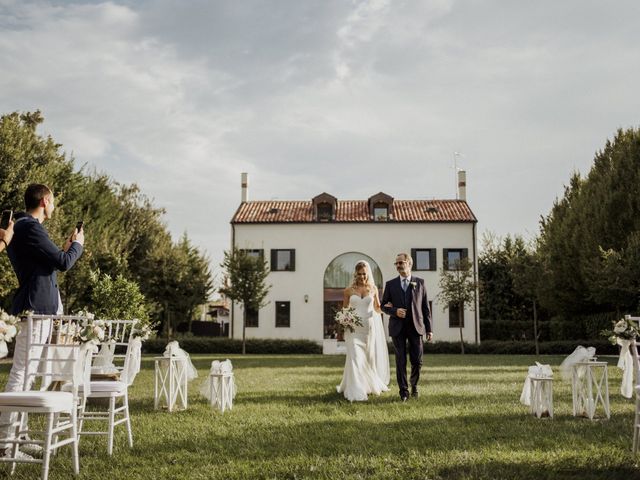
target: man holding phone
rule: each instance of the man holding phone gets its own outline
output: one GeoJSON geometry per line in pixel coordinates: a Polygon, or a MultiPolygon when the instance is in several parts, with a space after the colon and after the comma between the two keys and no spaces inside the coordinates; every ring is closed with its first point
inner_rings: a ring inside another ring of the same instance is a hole
{"type": "MultiPolygon", "coordinates": [[[[84,233],[82,228],[74,230],[67,239],[62,249],[55,245],[42,225],[44,221],[51,218],[54,210],[54,194],[48,186],[40,184],[30,184],[25,193],[25,202],[26,212],[15,214],[13,240],[7,248],[8,255],[18,280],[19,286],[12,303],[11,314],[16,315],[28,310],[38,314],[63,314],[63,309],[57,282],[57,271],[68,271],[83,253],[84,233]]],[[[13,363],[5,389],[6,392],[15,392],[24,390],[24,381],[27,368],[26,361],[26,328],[22,328],[16,339],[13,363]]],[[[14,414],[3,413],[0,417],[0,438],[7,438],[11,431],[11,423],[16,418],[14,414]]],[[[43,328],[42,336],[48,335],[48,328],[43,328]]],[[[6,445],[0,445],[0,456],[2,452],[6,445]]],[[[42,353],[33,351],[35,357],[42,353]]],[[[39,343],[41,339],[34,339],[35,343],[39,343]]]]}

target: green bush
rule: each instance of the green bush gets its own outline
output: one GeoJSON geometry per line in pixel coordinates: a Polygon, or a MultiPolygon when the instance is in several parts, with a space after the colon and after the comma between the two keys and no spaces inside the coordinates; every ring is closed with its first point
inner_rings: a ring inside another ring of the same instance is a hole
{"type": "MultiPolygon", "coordinates": [[[[581,345],[587,347],[592,346],[596,348],[596,355],[616,355],[620,352],[618,346],[612,344],[603,338],[602,339],[550,341],[539,343],[540,354],[568,355],[574,351],[577,346],[581,345]]],[[[465,343],[465,352],[471,354],[494,354],[517,355],[535,355],[535,345],[533,341],[507,341],[487,340],[477,344],[469,344],[465,343]]],[[[432,343],[425,343],[423,351],[427,354],[453,354],[460,353],[460,346],[459,342],[436,342],[432,343]]]]}
{"type": "MultiPolygon", "coordinates": [[[[317,354],[322,353],[322,348],[318,343],[308,340],[255,339],[246,339],[246,351],[250,354],[317,354]]],[[[223,338],[199,337],[185,337],[177,339],[182,349],[191,354],[200,354],[220,353],[233,354],[242,353],[242,340],[223,338]]],[[[167,339],[152,339],[143,343],[143,353],[163,354],[167,343],[167,339]]]]}
{"type": "Polygon", "coordinates": [[[88,310],[95,314],[97,318],[112,319],[137,319],[146,324],[149,319],[145,297],[140,291],[139,285],[135,281],[126,279],[123,275],[117,275],[114,280],[110,275],[97,272],[92,272],[90,277],[92,289],[91,297],[92,303],[88,310]]]}

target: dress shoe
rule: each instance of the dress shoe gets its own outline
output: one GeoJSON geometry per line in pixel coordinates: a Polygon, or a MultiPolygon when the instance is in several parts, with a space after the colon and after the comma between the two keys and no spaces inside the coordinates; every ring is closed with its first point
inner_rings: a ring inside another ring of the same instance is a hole
{"type": "Polygon", "coordinates": [[[419,398],[419,393],[417,388],[412,388],[411,393],[411,397],[416,399],[419,398]]]}
{"type": "Polygon", "coordinates": [[[408,396],[405,394],[400,396],[402,402],[406,402],[408,400],[408,396]]]}

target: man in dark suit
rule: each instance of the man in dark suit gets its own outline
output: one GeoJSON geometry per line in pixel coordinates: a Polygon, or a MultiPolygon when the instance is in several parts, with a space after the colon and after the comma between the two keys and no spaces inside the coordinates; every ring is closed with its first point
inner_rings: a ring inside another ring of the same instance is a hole
{"type": "Polygon", "coordinates": [[[62,306],[58,288],[56,270],[65,271],[71,268],[83,252],[84,232],[75,230],[67,239],[62,250],[52,242],[42,224],[46,220],[52,217],[54,209],[54,195],[47,186],[39,184],[28,185],[25,195],[26,213],[15,214],[14,238],[7,250],[8,255],[19,283],[19,288],[13,300],[11,313],[15,315],[27,310],[40,314],[52,314],[61,313],[62,306]]]}
{"type": "MultiPolygon", "coordinates": [[[[84,232],[75,229],[67,239],[62,250],[52,242],[42,224],[46,220],[51,218],[54,210],[54,193],[44,184],[30,184],[25,193],[25,201],[26,213],[18,213],[14,218],[14,237],[6,250],[18,280],[19,286],[12,304],[11,313],[15,315],[30,310],[37,314],[62,314],[63,310],[57,282],[56,270],[65,271],[72,267],[83,252],[84,232]]],[[[26,373],[26,328],[22,328],[16,339],[13,363],[5,389],[6,392],[15,392],[24,390],[24,380],[26,373]]],[[[11,430],[10,423],[15,420],[15,414],[9,415],[4,412],[0,418],[0,438],[8,436],[11,430]]],[[[41,352],[32,352],[33,356],[39,356],[41,352]]],[[[48,335],[48,331],[44,331],[42,335],[48,335]]],[[[37,344],[41,339],[33,339],[37,344]]],[[[35,364],[28,367],[35,369],[35,364]]]]}
{"type": "Polygon", "coordinates": [[[417,398],[419,394],[418,389],[423,352],[423,336],[426,336],[427,341],[431,341],[433,337],[431,323],[431,317],[424,280],[411,275],[412,260],[411,256],[405,253],[401,253],[396,256],[395,266],[400,276],[386,282],[381,302],[382,310],[390,316],[389,325],[389,334],[392,338],[395,350],[396,370],[397,381],[401,400],[406,401],[409,396],[409,391],[406,372],[407,354],[407,343],[411,366],[410,382],[411,388],[411,396],[417,398]]]}

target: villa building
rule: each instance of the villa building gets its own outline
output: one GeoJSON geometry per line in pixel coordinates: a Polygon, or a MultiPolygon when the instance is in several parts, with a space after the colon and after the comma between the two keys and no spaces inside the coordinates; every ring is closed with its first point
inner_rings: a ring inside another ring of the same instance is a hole
{"type": "MultiPolygon", "coordinates": [[[[472,263],[474,276],[477,280],[477,220],[466,201],[465,171],[459,173],[458,200],[399,200],[381,192],[362,200],[340,200],[327,193],[320,194],[309,200],[293,201],[249,201],[247,174],[242,174],[242,201],[231,221],[233,246],[265,259],[269,263],[270,271],[267,281],[271,286],[267,305],[259,310],[247,312],[247,338],[309,339],[321,343],[324,339],[335,338],[334,312],[342,305],[343,289],[351,283],[354,266],[361,258],[370,262],[380,294],[386,281],[397,276],[394,264],[397,252],[407,252],[413,256],[413,274],[425,280],[432,314],[434,341],[455,341],[459,339],[458,306],[438,304],[440,270],[455,269],[460,258],[468,258],[472,263]]],[[[463,321],[463,332],[466,342],[480,341],[476,293],[476,309],[465,306],[463,321]]],[[[231,337],[241,339],[243,311],[236,302],[231,309],[231,337]]]]}

